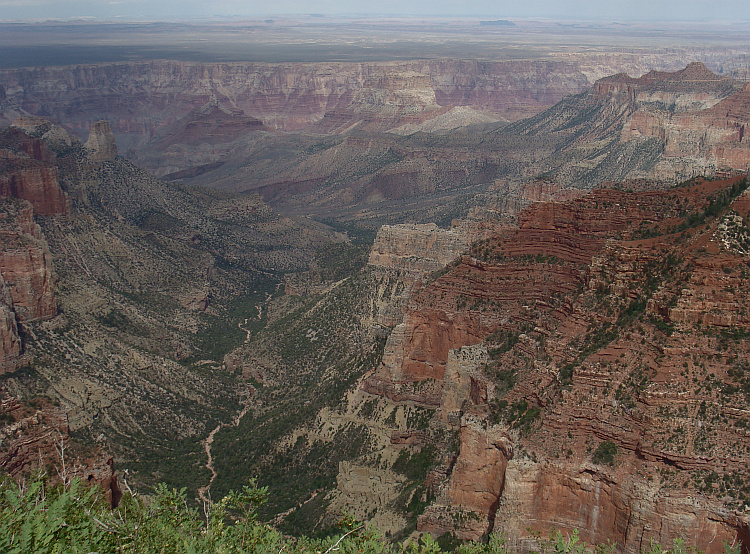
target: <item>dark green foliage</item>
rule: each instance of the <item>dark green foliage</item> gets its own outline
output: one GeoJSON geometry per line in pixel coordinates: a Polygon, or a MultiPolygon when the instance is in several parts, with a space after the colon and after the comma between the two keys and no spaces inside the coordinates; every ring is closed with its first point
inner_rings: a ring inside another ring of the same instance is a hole
{"type": "Polygon", "coordinates": [[[190,488],[190,502],[195,496],[195,490],[202,484],[208,482],[211,476],[209,470],[205,467],[206,457],[202,444],[193,437],[176,440],[167,440],[145,443],[140,447],[138,460],[128,462],[128,470],[136,475],[142,484],[151,487],[155,486],[162,481],[166,486],[180,488],[187,484],[190,488]]]}
{"type": "Polygon", "coordinates": [[[702,210],[684,214],[684,222],[680,225],[671,230],[671,232],[680,232],[684,230],[702,225],[708,220],[713,219],[719,215],[743,192],[748,188],[748,180],[746,178],[729,187],[718,192],[710,198],[708,205],[702,210]]]}
{"type": "Polygon", "coordinates": [[[671,336],[674,332],[675,328],[673,324],[668,323],[659,318],[651,317],[651,323],[661,332],[667,336],[671,336]]]}
{"type": "Polygon", "coordinates": [[[325,246],[320,248],[316,253],[316,260],[320,268],[322,279],[326,281],[337,281],[350,276],[361,270],[366,265],[371,243],[364,242],[360,244],[339,243],[325,246]]]}
{"type": "MultiPolygon", "coordinates": [[[[364,372],[378,365],[386,341],[363,336],[356,316],[367,297],[361,291],[370,284],[370,274],[365,271],[341,282],[325,295],[300,298],[295,310],[269,324],[251,339],[250,348],[265,352],[277,362],[284,378],[283,385],[268,383],[255,392],[255,407],[234,427],[226,427],[216,434],[212,449],[217,475],[211,493],[219,496],[240,485],[243,475],[258,475],[260,485],[269,486],[270,498],[262,513],[266,517],[305,504],[304,510],[297,510],[285,530],[297,533],[301,530],[318,533],[318,520],[326,508],[320,500],[307,503],[317,489],[329,489],[334,486],[339,462],[356,458],[368,450],[370,439],[365,427],[354,423],[344,426],[329,440],[321,441],[315,433],[316,415],[325,407],[337,409],[348,390],[364,372]],[[280,440],[296,428],[303,437],[285,448],[276,448],[280,440]]],[[[428,414],[414,415],[413,424],[419,427],[428,414]]]]}
{"type": "Polygon", "coordinates": [[[647,298],[643,297],[638,298],[638,299],[631,301],[627,308],[619,315],[616,326],[621,328],[640,318],[640,316],[644,313],[647,303],[647,298]]]}
{"type": "MultiPolygon", "coordinates": [[[[189,507],[184,489],[178,491],[159,484],[150,498],[126,492],[118,508],[111,511],[99,487],[88,488],[75,478],[68,486],[53,486],[42,480],[30,480],[21,488],[8,477],[0,482],[0,551],[10,554],[40,552],[145,554],[274,553],[306,554],[336,552],[343,554],[438,554],[444,551],[453,551],[462,554],[510,554],[505,537],[497,533],[490,534],[486,543],[464,543],[451,534],[435,540],[428,534],[403,546],[388,544],[378,532],[345,516],[336,532],[328,537],[291,539],[258,521],[258,510],[268,497],[268,489],[257,487],[253,480],[238,491],[233,491],[203,510],[189,507]]],[[[548,539],[535,535],[541,552],[547,554],[580,554],[591,551],[592,546],[579,541],[577,530],[567,537],[553,529],[548,539]]],[[[676,539],[669,553],[686,554],[696,550],[685,546],[681,539],[676,539]]],[[[664,554],[668,551],[653,541],[642,554],[664,554]]],[[[593,550],[600,554],[612,553],[614,545],[597,545],[593,550]]],[[[727,554],[740,554],[740,544],[725,547],[727,554]]],[[[710,484],[718,483],[718,477],[711,477],[710,484]]],[[[422,497],[420,490],[412,495],[422,497]]]]}
{"type": "Polygon", "coordinates": [[[127,330],[129,323],[126,317],[118,310],[111,310],[105,315],[98,318],[104,325],[122,330],[127,330]]]}
{"type": "Polygon", "coordinates": [[[504,421],[512,425],[513,428],[519,430],[522,436],[530,435],[542,414],[541,408],[535,405],[531,405],[525,400],[518,400],[510,404],[505,400],[497,401],[493,400],[490,405],[491,411],[489,420],[493,423],[497,423],[504,421]]]}
{"type": "Polygon", "coordinates": [[[618,451],[618,447],[612,442],[607,440],[600,443],[592,456],[592,461],[597,464],[614,466],[615,457],[618,451]]]}
{"type": "Polygon", "coordinates": [[[563,366],[560,371],[560,379],[563,385],[570,385],[575,367],[592,354],[597,352],[608,345],[619,337],[619,327],[608,322],[604,322],[599,328],[589,333],[584,337],[583,344],[576,357],[573,361],[563,366]]]}
{"type": "Polygon", "coordinates": [[[723,394],[728,395],[740,393],[744,394],[746,402],[750,405],[750,363],[746,360],[740,360],[735,363],[734,367],[730,368],[728,372],[729,377],[734,383],[724,383],[721,385],[723,394]]]}
{"type": "Polygon", "coordinates": [[[452,552],[456,550],[462,543],[462,541],[452,533],[446,533],[437,538],[437,543],[441,550],[445,552],[452,552]]]}
{"type": "Polygon", "coordinates": [[[256,289],[249,294],[238,297],[227,303],[224,308],[217,311],[202,314],[201,318],[204,325],[200,328],[196,337],[201,359],[209,358],[221,362],[225,355],[240,345],[247,337],[246,330],[250,332],[251,337],[261,329],[266,323],[265,312],[262,308],[267,296],[275,290],[277,282],[274,278],[258,284],[256,289]]]}
{"type": "Polygon", "coordinates": [[[490,355],[493,359],[497,359],[503,354],[511,350],[518,342],[523,331],[515,332],[497,330],[487,337],[486,341],[491,344],[500,344],[497,346],[492,346],[488,349],[490,355]]]}
{"type": "Polygon", "coordinates": [[[407,450],[403,450],[399,455],[393,466],[393,471],[404,474],[409,480],[416,481],[422,481],[426,478],[427,473],[434,463],[437,452],[435,448],[430,446],[424,446],[419,452],[412,454],[407,450]]]}

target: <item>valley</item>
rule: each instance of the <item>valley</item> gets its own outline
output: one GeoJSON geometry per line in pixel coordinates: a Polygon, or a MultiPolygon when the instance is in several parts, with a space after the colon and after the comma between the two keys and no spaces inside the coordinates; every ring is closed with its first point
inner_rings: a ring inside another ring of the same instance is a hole
{"type": "MultiPolygon", "coordinates": [[[[216,44],[184,57],[100,60],[0,70],[0,468],[16,478],[66,462],[73,474],[101,484],[114,506],[126,485],[148,493],[159,483],[187,490],[187,501],[201,509],[254,479],[270,493],[258,516],[289,536],[326,537],[348,516],[376,527],[394,545],[430,533],[445,550],[501,532],[513,551],[533,551],[552,529],[626,553],[643,552],[652,541],[668,547],[677,536],[707,554],[724,553],[724,544],[750,548],[750,367],[747,362],[750,334],[750,191],[750,91],[747,50],[733,26],[717,41],[689,27],[664,35],[648,26],[617,33],[595,26],[573,32],[542,22],[508,29],[460,21],[451,32],[394,20],[377,26],[341,21],[337,41],[363,33],[356,49],[325,45],[318,24],[285,21],[248,27],[216,26],[216,44]],[[260,50],[255,60],[225,49],[243,32],[251,45],[274,39],[291,49],[260,50]],[[477,55],[443,55],[464,51],[473,33],[477,55]],[[408,47],[386,43],[410,30],[408,47]],[[373,46],[388,55],[361,54],[373,46]]],[[[130,31],[159,37],[153,50],[168,53],[182,32],[200,37],[210,29],[190,25],[160,32],[128,25],[108,27],[114,45],[130,31]]],[[[76,56],[88,56],[104,31],[94,25],[76,56]]],[[[64,45],[72,29],[63,25],[44,40],[64,45]]]]}

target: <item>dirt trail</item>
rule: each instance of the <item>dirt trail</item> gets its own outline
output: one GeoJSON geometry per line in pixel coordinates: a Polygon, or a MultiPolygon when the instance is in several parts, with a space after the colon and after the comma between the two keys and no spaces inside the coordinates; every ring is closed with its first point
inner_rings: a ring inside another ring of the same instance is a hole
{"type": "Polygon", "coordinates": [[[249,409],[249,405],[245,405],[241,411],[237,415],[230,423],[221,423],[212,430],[204,442],[204,450],[207,456],[207,462],[205,466],[211,473],[211,477],[208,484],[198,489],[198,495],[201,501],[205,504],[210,504],[211,502],[209,491],[211,486],[217,475],[213,463],[211,448],[215,435],[221,428],[231,426],[236,427],[240,421],[246,414],[249,409]]]}
{"type": "MultiPolygon", "coordinates": [[[[253,332],[242,325],[247,325],[250,318],[244,318],[244,320],[237,323],[239,329],[245,332],[246,336],[244,343],[248,343],[250,340],[253,332]]],[[[258,310],[257,319],[262,321],[263,315],[263,310],[264,306],[269,300],[273,296],[269,293],[266,293],[266,299],[261,303],[256,304],[256,309],[258,310]]]]}
{"type": "MultiPolygon", "coordinates": [[[[198,495],[201,501],[205,504],[210,504],[210,499],[209,490],[217,475],[213,463],[211,448],[216,433],[223,427],[232,426],[236,427],[240,421],[246,414],[249,408],[247,403],[233,420],[229,423],[221,423],[212,430],[204,441],[204,450],[207,456],[207,462],[205,466],[211,473],[211,477],[208,484],[198,489],[198,495]]],[[[245,318],[244,320],[237,323],[238,328],[246,333],[245,343],[249,343],[253,331],[247,329],[242,325],[247,325],[249,318],[245,318]]],[[[264,302],[256,304],[258,312],[257,318],[261,320],[263,316],[263,310],[264,304],[268,302],[272,295],[268,293],[264,302]]]]}

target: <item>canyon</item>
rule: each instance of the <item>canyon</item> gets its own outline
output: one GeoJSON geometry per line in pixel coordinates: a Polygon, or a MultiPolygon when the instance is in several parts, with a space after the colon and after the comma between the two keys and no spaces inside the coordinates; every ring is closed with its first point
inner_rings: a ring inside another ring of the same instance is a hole
{"type": "Polygon", "coordinates": [[[750,219],[748,126],[750,89],[740,70],[719,75],[677,51],[672,58],[585,54],[552,60],[283,63],[152,61],[0,70],[0,174],[0,467],[15,477],[70,453],[74,474],[102,484],[114,506],[121,491],[115,470],[146,490],[160,481],[190,488],[191,502],[237,490],[254,474],[272,494],[261,516],[288,533],[328,533],[344,513],[371,523],[396,543],[428,533],[447,541],[485,540],[493,532],[503,533],[513,548],[532,551],[552,528],[629,553],[679,538],[710,554],[724,552],[724,543],[750,548],[748,307],[750,219]]]}
{"type": "MultiPolygon", "coordinates": [[[[23,116],[40,116],[64,124],[72,133],[85,136],[92,121],[108,120],[123,156],[159,176],[200,185],[257,192],[279,209],[321,204],[321,186],[340,204],[371,205],[385,199],[401,198],[433,192],[427,183],[455,182],[461,174],[463,183],[474,185],[510,175],[541,173],[555,166],[555,151],[566,145],[548,144],[556,129],[536,129],[546,139],[520,145],[492,129],[538,114],[568,96],[584,92],[606,75],[629,73],[636,76],[658,68],[653,84],[674,79],[663,72],[678,70],[694,58],[690,52],[678,51],[657,56],[623,53],[552,56],[547,59],[495,61],[435,60],[371,63],[201,63],[160,61],[1,70],[0,83],[4,92],[0,107],[0,123],[8,124],[23,116]],[[481,135],[490,142],[484,147],[462,135],[461,129],[471,125],[489,129],[481,135]],[[449,134],[450,139],[407,138],[420,131],[429,136],[449,134]],[[503,162],[494,152],[500,148],[512,156],[513,163],[503,162]],[[290,207],[282,197],[303,196],[290,207]],[[531,149],[553,149],[540,157],[531,149]],[[420,184],[410,190],[406,186],[413,180],[420,184]],[[400,142],[393,134],[406,136],[400,142]]],[[[721,77],[724,88],[705,89],[701,102],[688,102],[689,91],[677,101],[685,117],[667,122],[665,113],[651,113],[656,106],[668,111],[667,96],[655,103],[661,92],[647,93],[632,106],[605,81],[595,87],[594,98],[611,103],[620,97],[627,105],[615,109],[624,114],[647,108],[626,123],[634,130],[622,132],[622,143],[639,153],[648,136],[648,118],[661,117],[655,128],[666,126],[684,134],[687,114],[720,101],[732,87],[730,77],[721,77]],[[604,90],[615,97],[603,100],[604,90]]],[[[708,152],[678,153],[668,147],[665,154],[673,159],[701,158],[702,168],[659,167],[659,177],[673,177],[743,165],[744,156],[732,139],[708,152]]],[[[560,176],[565,182],[590,183],[593,176],[581,174],[581,168],[601,163],[604,136],[590,137],[599,147],[581,145],[585,158],[565,147],[565,159],[575,159],[576,174],[560,176]]],[[[594,178],[615,180],[633,176],[633,171],[648,172],[651,168],[626,166],[617,175],[611,169],[595,172],[594,178]]],[[[721,51],[708,55],[714,66],[729,74],[737,58],[721,51]]],[[[739,122],[717,122],[718,127],[738,128],[739,122]]],[[[528,126],[519,126],[520,134],[528,138],[528,126]]]]}
{"type": "Polygon", "coordinates": [[[341,432],[358,425],[366,451],[338,463],[337,488],[326,497],[329,513],[349,512],[397,535],[425,532],[476,540],[497,529],[519,548],[534,548],[536,532],[544,534],[552,527],[596,544],[610,541],[626,552],[638,552],[654,540],[665,544],[678,534],[706,552],[723,552],[724,545],[745,541],[748,532],[746,456],[749,448],[747,428],[747,371],[742,360],[747,312],[742,280],[747,279],[744,217],[750,206],[743,177],[728,181],[700,181],[665,191],[643,193],[600,189],[572,201],[535,204],[520,213],[517,224],[476,242],[445,271],[434,273],[432,244],[450,244],[450,231],[400,226],[381,229],[368,263],[372,299],[393,299],[369,307],[379,328],[389,327],[381,362],[363,375],[338,409],[325,408],[281,442],[301,456],[311,455],[303,445],[327,444],[336,449],[341,432]],[[394,295],[382,285],[399,280],[404,296],[394,295]],[[699,224],[685,225],[685,213],[705,214],[699,224]],[[725,207],[713,216],[710,207],[719,201],[725,207]],[[405,249],[412,249],[405,269],[405,249]]]}
{"type": "Polygon", "coordinates": [[[239,344],[244,334],[227,320],[239,296],[252,307],[278,279],[269,272],[306,268],[319,244],[335,244],[344,238],[315,222],[295,222],[272,212],[260,199],[196,189],[185,190],[162,182],[118,157],[114,136],[107,122],[94,122],[86,144],[46,120],[26,117],[0,133],[5,182],[13,196],[3,197],[0,269],[2,276],[2,325],[3,422],[9,426],[0,443],[0,464],[12,474],[61,461],[56,452],[62,444],[70,456],[69,464],[104,484],[113,471],[106,459],[127,460],[132,480],[182,480],[185,474],[205,472],[199,435],[226,415],[238,411],[239,402],[248,394],[247,386],[222,373],[217,377],[227,345],[239,344]],[[181,471],[164,472],[171,458],[181,471]],[[139,462],[150,470],[139,473],[139,462]]]}

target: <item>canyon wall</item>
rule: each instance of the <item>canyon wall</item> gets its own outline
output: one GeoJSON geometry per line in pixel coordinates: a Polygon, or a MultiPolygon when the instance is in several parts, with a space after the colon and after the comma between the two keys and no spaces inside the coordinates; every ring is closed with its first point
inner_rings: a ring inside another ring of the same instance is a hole
{"type": "MultiPolygon", "coordinates": [[[[614,542],[619,552],[638,552],[653,540],[667,546],[677,536],[707,552],[723,552],[723,544],[746,540],[750,523],[745,456],[749,450],[747,378],[745,333],[750,321],[744,293],[750,199],[740,179],[720,182],[699,182],[679,190],[642,193],[600,190],[572,201],[534,204],[520,214],[518,226],[474,243],[450,270],[413,290],[401,320],[388,337],[382,364],[363,377],[349,404],[352,415],[377,398],[377,410],[370,418],[373,434],[395,423],[390,442],[347,466],[340,476],[335,506],[363,510],[346,483],[354,466],[366,473],[376,453],[382,479],[396,480],[369,500],[380,507],[374,519],[396,525],[392,510],[403,501],[408,517],[416,517],[416,532],[451,533],[461,539],[479,539],[491,531],[503,532],[518,548],[536,548],[533,532],[548,533],[551,527],[568,534],[577,529],[585,542],[614,542]],[[423,483],[409,495],[396,485],[406,470],[400,461],[431,455],[433,461],[423,483]],[[719,198],[730,199],[731,211],[707,216],[675,233],[687,210],[701,213],[719,198]],[[421,420],[387,415],[426,409],[421,420]]],[[[407,238],[400,237],[402,257],[407,238]]]]}
{"type": "Polygon", "coordinates": [[[544,175],[562,184],[591,188],[605,181],[647,179],[677,182],[697,176],[724,176],[747,171],[750,148],[745,130],[748,124],[748,89],[742,82],[710,72],[701,62],[695,62],[676,72],[651,71],[639,77],[620,74],[600,79],[591,90],[575,97],[566,98],[558,105],[528,120],[509,127],[507,131],[559,138],[564,146],[545,161],[548,168],[544,175]]]}
{"type": "Polygon", "coordinates": [[[0,302],[0,313],[2,317],[2,352],[0,352],[0,367],[6,371],[14,369],[22,360],[23,346],[19,333],[19,325],[53,317],[57,314],[57,304],[54,292],[55,275],[52,263],[52,257],[40,228],[33,219],[33,208],[28,201],[10,197],[0,197],[0,280],[2,291],[0,302]]]}
{"type": "Polygon", "coordinates": [[[479,61],[446,59],[372,63],[204,63],[159,61],[0,70],[0,86],[5,93],[0,103],[0,123],[9,123],[21,116],[42,116],[62,124],[85,137],[91,121],[108,120],[125,157],[147,163],[152,171],[160,168],[150,155],[155,148],[164,151],[182,148],[186,140],[199,138],[208,144],[228,143],[256,130],[335,132],[350,130],[385,131],[401,127],[418,129],[427,120],[443,117],[435,128],[449,128],[476,122],[516,120],[536,114],[567,95],[585,91],[598,77],[623,71],[639,74],[654,68],[675,69],[693,59],[691,53],[675,53],[658,56],[559,56],[544,60],[479,61]],[[218,107],[212,120],[223,120],[220,130],[197,111],[208,104],[218,107]],[[450,111],[461,106],[465,111],[450,111]]]}

